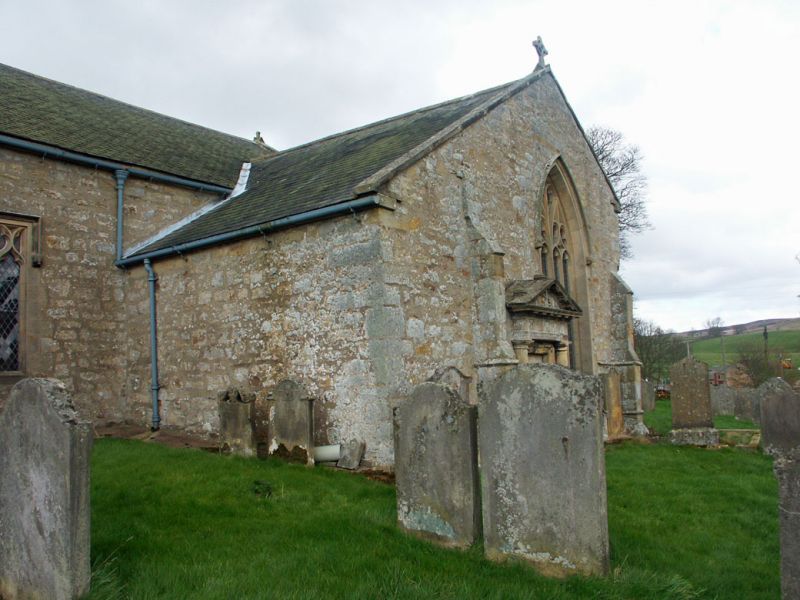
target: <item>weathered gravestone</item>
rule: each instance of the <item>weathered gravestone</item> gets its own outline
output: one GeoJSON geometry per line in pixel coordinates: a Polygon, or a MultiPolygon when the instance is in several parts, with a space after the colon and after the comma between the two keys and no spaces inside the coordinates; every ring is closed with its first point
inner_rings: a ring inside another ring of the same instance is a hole
{"type": "Polygon", "coordinates": [[[655,387],[654,383],[648,380],[642,380],[642,410],[645,412],[649,412],[655,410],[655,387]]]}
{"type": "Polygon", "coordinates": [[[348,442],[341,445],[341,452],[339,460],[337,462],[337,467],[350,470],[357,469],[363,457],[365,449],[365,442],[355,439],[353,439],[348,442]]]}
{"type": "Polygon", "coordinates": [[[609,570],[609,551],[604,454],[602,435],[602,384],[599,378],[583,375],[563,367],[550,365],[525,365],[513,368],[482,388],[479,406],[479,445],[485,553],[489,559],[516,557],[530,561],[542,574],[560,576],[577,573],[603,575],[609,570]]]}
{"type": "Polygon", "coordinates": [[[416,387],[407,401],[394,409],[395,476],[396,480],[398,522],[403,529],[420,536],[435,540],[447,546],[466,547],[472,544],[480,534],[480,504],[478,488],[476,434],[477,407],[468,405],[451,387],[428,381],[416,387]]]}
{"type": "Polygon", "coordinates": [[[760,394],[758,389],[750,388],[737,388],[734,398],[734,415],[737,419],[751,421],[757,424],[760,419],[760,394]]]}
{"type": "Polygon", "coordinates": [[[606,428],[606,435],[609,440],[617,439],[625,436],[625,425],[622,407],[620,374],[614,370],[603,374],[605,406],[606,428]]]}
{"type": "Polygon", "coordinates": [[[313,452],[313,399],[307,392],[301,384],[292,380],[283,380],[276,387],[273,393],[273,404],[271,408],[269,454],[281,457],[292,462],[300,462],[310,465],[314,465],[313,452]]]}
{"type": "Polygon", "coordinates": [[[719,444],[719,432],[714,429],[709,387],[707,365],[689,357],[674,364],[670,369],[672,421],[673,428],[670,434],[670,439],[673,444],[682,445],[715,446],[719,444]]]}
{"type": "Polygon", "coordinates": [[[62,383],[53,379],[25,379],[15,384],[0,420],[0,598],[7,600],[40,598],[50,600],[74,599],[88,593],[90,586],[90,458],[93,438],[91,424],[80,417],[62,383]]]}
{"type": "Polygon", "coordinates": [[[775,378],[770,380],[759,387],[761,394],[761,417],[762,439],[764,450],[774,457],[773,468],[779,483],[779,507],[781,558],[781,582],[782,596],[784,600],[795,600],[800,598],[800,394],[796,393],[784,380],[775,378]]]}
{"type": "Polygon", "coordinates": [[[256,451],[256,445],[254,437],[254,405],[255,394],[239,390],[235,388],[230,388],[218,394],[218,411],[220,422],[219,447],[221,452],[229,452],[245,456],[253,456],[256,451]]]}
{"type": "Polygon", "coordinates": [[[727,385],[719,385],[710,387],[710,396],[712,407],[712,412],[714,416],[724,415],[729,416],[734,415],[734,407],[737,394],[737,390],[727,385]]]}

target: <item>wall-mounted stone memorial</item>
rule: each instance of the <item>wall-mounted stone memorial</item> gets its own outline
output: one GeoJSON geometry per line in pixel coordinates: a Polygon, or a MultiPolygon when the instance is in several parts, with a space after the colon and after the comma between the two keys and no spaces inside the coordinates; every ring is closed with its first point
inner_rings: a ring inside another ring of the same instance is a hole
{"type": "Polygon", "coordinates": [[[396,478],[398,522],[403,529],[417,535],[431,539],[448,546],[466,547],[473,543],[480,533],[480,506],[478,490],[476,438],[475,424],[477,409],[464,402],[457,392],[445,385],[429,382],[416,387],[408,400],[394,409],[395,474],[396,478]]]}
{"type": "Polygon", "coordinates": [[[0,420],[0,597],[8,600],[25,599],[71,600],[88,593],[90,585],[90,462],[93,437],[91,424],[77,413],[63,384],[55,379],[25,379],[15,384],[0,420]]]}
{"type": "Polygon", "coordinates": [[[490,559],[521,558],[530,562],[545,575],[560,576],[571,574],[607,574],[609,566],[609,551],[604,454],[602,435],[602,384],[599,378],[580,374],[559,366],[543,365],[525,365],[513,368],[482,389],[479,405],[479,443],[485,553],[490,559]]]}
{"type": "Polygon", "coordinates": [[[313,399],[301,384],[292,380],[283,380],[276,387],[273,393],[273,404],[271,408],[269,454],[281,457],[290,461],[313,465],[313,399]]]}

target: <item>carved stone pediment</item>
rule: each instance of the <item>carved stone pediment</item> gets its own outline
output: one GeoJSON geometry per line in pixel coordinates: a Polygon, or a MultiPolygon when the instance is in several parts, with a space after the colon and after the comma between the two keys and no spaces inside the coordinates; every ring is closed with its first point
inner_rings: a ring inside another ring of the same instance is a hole
{"type": "Polygon", "coordinates": [[[522,280],[513,280],[506,285],[506,307],[513,315],[537,315],[551,318],[568,320],[581,315],[582,311],[576,302],[571,298],[562,285],[556,280],[537,275],[534,279],[522,280]]]}

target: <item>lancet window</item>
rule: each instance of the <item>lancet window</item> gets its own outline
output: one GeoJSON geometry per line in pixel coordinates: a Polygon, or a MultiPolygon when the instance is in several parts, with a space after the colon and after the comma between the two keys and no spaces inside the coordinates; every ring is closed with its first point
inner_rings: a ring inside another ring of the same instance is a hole
{"type": "Polygon", "coordinates": [[[21,311],[23,270],[25,262],[25,247],[23,243],[28,226],[0,221],[0,372],[16,372],[21,370],[21,311]]]}

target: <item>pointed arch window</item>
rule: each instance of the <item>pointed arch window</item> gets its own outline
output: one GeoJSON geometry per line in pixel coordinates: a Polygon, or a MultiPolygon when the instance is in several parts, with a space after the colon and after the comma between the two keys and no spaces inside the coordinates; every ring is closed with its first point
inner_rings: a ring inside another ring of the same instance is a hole
{"type": "Polygon", "coordinates": [[[21,314],[22,272],[24,263],[23,246],[23,237],[27,227],[17,224],[0,222],[0,372],[16,372],[21,370],[21,314]]]}
{"type": "Polygon", "coordinates": [[[0,375],[18,376],[23,374],[25,361],[25,330],[26,278],[31,267],[40,267],[42,263],[41,244],[41,221],[37,216],[0,212],[0,375]]]}
{"type": "Polygon", "coordinates": [[[566,223],[566,219],[557,194],[552,186],[548,185],[545,194],[543,216],[541,260],[542,272],[545,276],[554,278],[569,290],[568,248],[570,244],[566,223]]]}

